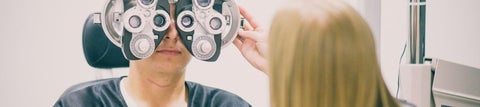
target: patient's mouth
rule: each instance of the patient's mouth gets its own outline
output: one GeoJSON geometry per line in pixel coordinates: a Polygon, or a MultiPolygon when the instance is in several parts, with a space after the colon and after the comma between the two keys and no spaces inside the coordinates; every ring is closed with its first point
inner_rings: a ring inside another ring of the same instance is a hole
{"type": "Polygon", "coordinates": [[[177,55],[181,54],[181,52],[177,50],[171,50],[166,49],[162,50],[157,50],[156,52],[161,54],[172,55],[177,55]]]}

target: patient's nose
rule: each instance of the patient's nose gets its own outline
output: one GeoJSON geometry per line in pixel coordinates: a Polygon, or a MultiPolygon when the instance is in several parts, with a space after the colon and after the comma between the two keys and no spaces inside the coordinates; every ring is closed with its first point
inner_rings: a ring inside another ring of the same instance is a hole
{"type": "Polygon", "coordinates": [[[170,16],[171,22],[167,31],[167,33],[164,38],[165,39],[178,40],[179,35],[178,34],[176,27],[176,21],[174,17],[175,17],[175,6],[174,4],[170,4],[170,16]]]}
{"type": "Polygon", "coordinates": [[[174,19],[173,18],[170,20],[173,20],[172,23],[171,22],[167,31],[167,33],[164,39],[168,39],[177,40],[178,38],[178,32],[177,32],[174,19]]]}

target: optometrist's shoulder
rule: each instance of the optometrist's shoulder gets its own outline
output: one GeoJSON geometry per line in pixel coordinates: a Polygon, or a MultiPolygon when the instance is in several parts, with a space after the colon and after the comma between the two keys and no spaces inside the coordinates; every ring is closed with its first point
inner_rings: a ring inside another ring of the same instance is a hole
{"type": "Polygon", "coordinates": [[[238,32],[238,36],[234,39],[233,43],[240,51],[243,57],[254,67],[259,70],[264,72],[264,73],[268,74],[267,70],[266,69],[267,65],[267,61],[266,59],[268,44],[266,38],[266,33],[260,25],[255,21],[253,16],[243,7],[239,5],[239,8],[241,15],[245,18],[247,22],[244,24],[243,29],[238,32]]]}

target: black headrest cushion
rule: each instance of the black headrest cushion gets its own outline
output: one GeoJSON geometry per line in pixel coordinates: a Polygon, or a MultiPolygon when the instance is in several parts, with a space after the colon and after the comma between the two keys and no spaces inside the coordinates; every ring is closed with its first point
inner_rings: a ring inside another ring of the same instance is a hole
{"type": "Polygon", "coordinates": [[[129,61],[125,59],[120,48],[113,44],[106,36],[102,28],[100,23],[94,23],[94,14],[90,14],[85,22],[83,29],[82,41],[84,54],[87,61],[90,66],[97,68],[109,68],[128,67],[129,65],[129,61]]]}

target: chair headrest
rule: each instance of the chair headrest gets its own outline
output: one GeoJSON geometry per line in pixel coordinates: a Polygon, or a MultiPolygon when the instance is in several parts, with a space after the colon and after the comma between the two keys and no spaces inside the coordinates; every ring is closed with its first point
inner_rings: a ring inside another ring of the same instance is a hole
{"type": "Polygon", "coordinates": [[[82,37],[83,51],[86,59],[89,65],[96,68],[110,68],[127,67],[129,66],[129,62],[123,55],[121,49],[112,43],[110,41],[105,34],[100,23],[94,23],[94,15],[95,13],[89,15],[84,24],[82,37]]]}

